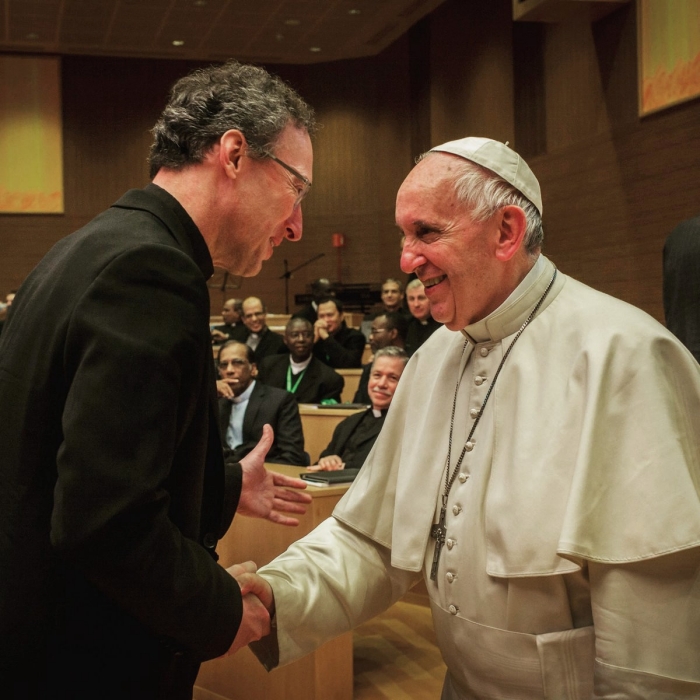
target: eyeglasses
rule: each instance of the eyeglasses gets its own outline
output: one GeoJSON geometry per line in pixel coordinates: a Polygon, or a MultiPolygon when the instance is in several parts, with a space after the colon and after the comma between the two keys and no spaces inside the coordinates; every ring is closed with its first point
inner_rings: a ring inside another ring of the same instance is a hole
{"type": "Polygon", "coordinates": [[[249,363],[245,360],[236,358],[236,359],[227,360],[223,360],[218,362],[218,367],[223,370],[228,368],[229,365],[233,365],[236,368],[247,366],[249,363]]]}
{"type": "Polygon", "coordinates": [[[263,154],[278,164],[303,183],[303,187],[299,191],[296,199],[294,203],[294,208],[297,208],[308,193],[311,187],[311,181],[289,165],[269,152],[264,150],[263,154]]]}

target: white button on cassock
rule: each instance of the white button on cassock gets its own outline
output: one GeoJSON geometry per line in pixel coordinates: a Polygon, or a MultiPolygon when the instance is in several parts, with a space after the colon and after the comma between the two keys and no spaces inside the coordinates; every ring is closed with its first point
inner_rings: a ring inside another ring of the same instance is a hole
{"type": "Polygon", "coordinates": [[[477,376],[474,381],[477,386],[480,386],[485,380],[485,378],[481,376],[477,376]]]}
{"type": "Polygon", "coordinates": [[[455,615],[457,614],[459,610],[457,606],[453,605],[451,605],[448,608],[448,612],[449,610],[450,614],[455,615]]]}
{"type": "Polygon", "coordinates": [[[480,349],[480,353],[482,357],[486,357],[489,353],[489,349],[485,347],[483,347],[480,349]]]}
{"type": "Polygon", "coordinates": [[[468,477],[468,475],[464,473],[460,473],[458,478],[461,483],[465,483],[467,481],[468,477]]]}
{"type": "Polygon", "coordinates": [[[449,583],[451,583],[455,580],[456,576],[451,572],[449,572],[446,574],[446,578],[449,583]]]}
{"type": "Polygon", "coordinates": [[[465,446],[466,451],[472,451],[474,447],[474,442],[472,441],[468,441],[465,446]]]}
{"type": "Polygon", "coordinates": [[[470,415],[472,418],[476,418],[479,415],[480,409],[476,408],[472,408],[470,411],[470,415]]]}
{"type": "Polygon", "coordinates": [[[454,505],[452,509],[453,515],[458,516],[462,509],[460,506],[456,505],[454,505]]]}
{"type": "Polygon", "coordinates": [[[450,538],[446,540],[446,545],[449,551],[450,550],[451,550],[455,544],[455,540],[454,540],[450,538]]]}

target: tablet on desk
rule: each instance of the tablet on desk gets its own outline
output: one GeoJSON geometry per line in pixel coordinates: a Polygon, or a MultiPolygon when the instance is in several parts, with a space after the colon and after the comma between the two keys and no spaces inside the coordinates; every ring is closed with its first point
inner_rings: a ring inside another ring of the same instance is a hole
{"type": "Polygon", "coordinates": [[[350,469],[344,469],[333,471],[305,472],[300,475],[301,479],[307,481],[311,484],[317,486],[327,486],[344,483],[353,482],[359,471],[359,468],[352,468],[350,469]]]}

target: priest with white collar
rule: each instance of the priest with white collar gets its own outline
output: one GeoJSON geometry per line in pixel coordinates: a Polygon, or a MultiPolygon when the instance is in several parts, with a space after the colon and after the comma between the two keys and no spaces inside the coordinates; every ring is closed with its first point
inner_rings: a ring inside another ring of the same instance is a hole
{"type": "Polygon", "coordinates": [[[445,324],[411,357],[379,438],[352,487],[329,519],[266,567],[241,579],[242,589],[256,592],[276,616],[276,629],[253,649],[268,667],[290,662],[386,609],[422,577],[427,584],[438,642],[447,666],[442,700],[495,698],[567,700],[700,697],[700,366],[675,337],[643,311],[573,280],[542,255],[542,208],[539,183],[527,164],[505,144],[472,136],[439,146],[424,156],[402,184],[397,197],[396,218],[404,240],[400,267],[423,281],[434,318],[445,324]]]}

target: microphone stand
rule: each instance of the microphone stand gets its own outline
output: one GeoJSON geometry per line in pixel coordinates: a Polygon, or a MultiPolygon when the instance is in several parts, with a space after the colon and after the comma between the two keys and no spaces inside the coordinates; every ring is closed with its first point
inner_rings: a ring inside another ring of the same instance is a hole
{"type": "Polygon", "coordinates": [[[277,279],[285,279],[285,313],[289,315],[289,280],[293,273],[313,262],[325,256],[325,253],[319,253],[319,254],[311,258],[290,270],[288,268],[288,259],[283,260],[285,272],[277,279]]]}

